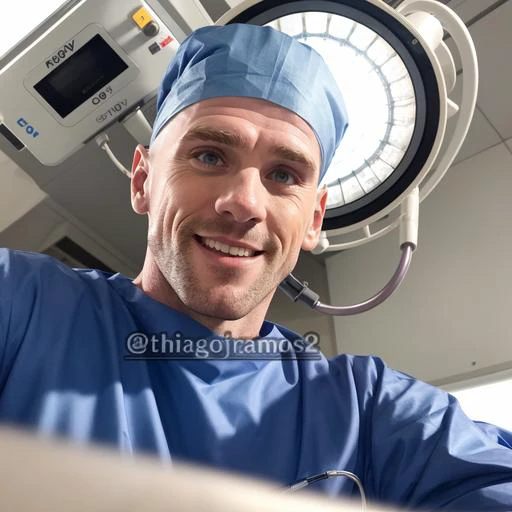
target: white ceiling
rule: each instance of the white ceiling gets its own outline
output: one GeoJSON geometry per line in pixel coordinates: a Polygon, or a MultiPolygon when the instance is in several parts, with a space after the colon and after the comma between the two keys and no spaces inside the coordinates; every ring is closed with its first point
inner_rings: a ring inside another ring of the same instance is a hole
{"type": "MultiPolygon", "coordinates": [[[[0,149],[28,174],[60,209],[63,215],[67,213],[93,233],[98,241],[110,246],[123,255],[125,263],[135,268],[141,265],[144,257],[146,242],[146,220],[131,211],[129,197],[129,183],[125,176],[118,172],[105,155],[94,144],[90,144],[75,154],[66,162],[56,167],[43,167],[27,151],[17,152],[0,136],[0,149]]],[[[443,2],[457,11],[465,21],[470,23],[470,31],[474,39],[480,63],[480,87],[477,110],[466,141],[456,161],[462,160],[509,139],[507,147],[512,153],[512,103],[509,98],[512,87],[511,57],[512,53],[512,0],[452,0],[443,2]]],[[[109,130],[114,151],[125,164],[129,166],[135,141],[118,125],[109,130]]],[[[208,12],[220,15],[227,5],[223,0],[202,0],[208,12]]],[[[0,246],[7,240],[12,243],[12,230],[6,228],[0,235],[0,246]]],[[[23,224],[31,222],[29,213],[16,222],[23,224]]],[[[154,105],[150,104],[144,108],[151,119],[154,105]]],[[[8,184],[3,187],[4,193],[14,193],[8,184]]],[[[229,4],[236,4],[236,0],[229,0],[229,4]]],[[[0,216],[2,202],[0,189],[0,216]]],[[[168,0],[160,0],[163,6],[168,0]]]]}

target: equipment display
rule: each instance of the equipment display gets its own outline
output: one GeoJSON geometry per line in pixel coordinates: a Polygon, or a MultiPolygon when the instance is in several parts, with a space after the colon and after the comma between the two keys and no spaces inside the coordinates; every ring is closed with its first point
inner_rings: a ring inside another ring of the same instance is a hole
{"type": "MultiPolygon", "coordinates": [[[[34,88],[40,95],[60,116],[64,118],[118,76],[129,67],[120,57],[105,41],[100,35],[96,35],[67,60],[36,84],[34,88]]],[[[91,105],[99,103],[100,99],[91,105]]]]}
{"type": "Polygon", "coordinates": [[[178,45],[176,37],[147,4],[136,0],[82,0],[69,10],[26,49],[21,52],[0,71],[0,88],[10,93],[0,95],[0,133],[18,149],[26,147],[43,165],[56,165],[63,161],[88,141],[115,121],[125,116],[154,96],[162,76],[178,45]]]}

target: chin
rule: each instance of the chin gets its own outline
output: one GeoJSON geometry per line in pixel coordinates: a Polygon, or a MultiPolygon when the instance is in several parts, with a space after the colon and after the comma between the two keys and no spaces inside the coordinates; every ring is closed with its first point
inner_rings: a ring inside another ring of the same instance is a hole
{"type": "Polygon", "coordinates": [[[191,310],[199,314],[216,319],[226,321],[234,321],[242,319],[251,313],[265,299],[259,295],[256,295],[246,290],[242,292],[238,293],[236,291],[218,290],[211,289],[205,293],[198,293],[196,288],[195,290],[181,298],[184,305],[191,310]]]}
{"type": "Polygon", "coordinates": [[[193,312],[199,315],[198,321],[207,326],[211,324],[207,319],[212,319],[215,324],[226,322],[235,322],[246,317],[248,312],[245,310],[241,310],[238,308],[233,308],[223,304],[219,305],[211,305],[207,307],[203,305],[191,303],[185,305],[191,313],[193,312]],[[201,322],[201,318],[205,319],[201,322]]]}
{"type": "Polygon", "coordinates": [[[245,317],[250,312],[252,308],[246,306],[242,307],[240,303],[234,304],[230,301],[213,301],[210,299],[206,305],[203,300],[199,301],[195,301],[185,302],[185,305],[192,310],[199,314],[220,320],[229,321],[235,321],[245,317]]]}

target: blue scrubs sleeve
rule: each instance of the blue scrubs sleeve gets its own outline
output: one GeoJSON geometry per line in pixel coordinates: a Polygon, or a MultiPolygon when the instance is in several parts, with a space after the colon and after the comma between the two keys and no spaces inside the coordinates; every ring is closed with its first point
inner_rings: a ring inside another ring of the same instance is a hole
{"type": "Polygon", "coordinates": [[[39,281],[38,272],[41,268],[31,263],[37,261],[37,255],[0,248],[0,393],[2,392],[24,338],[32,317],[35,303],[37,299],[39,290],[39,281]]]}
{"type": "Polygon", "coordinates": [[[9,251],[0,247],[0,393],[3,388],[7,377],[8,359],[7,333],[8,333],[12,311],[12,295],[13,297],[12,284],[13,280],[12,275],[12,263],[9,251]]]}
{"type": "Polygon", "coordinates": [[[512,450],[497,439],[496,433],[483,428],[467,417],[454,397],[436,388],[402,373],[389,369],[383,365],[376,391],[371,418],[372,425],[369,456],[366,468],[366,479],[372,490],[373,498],[413,508],[442,509],[473,511],[512,511],[512,450]]]}

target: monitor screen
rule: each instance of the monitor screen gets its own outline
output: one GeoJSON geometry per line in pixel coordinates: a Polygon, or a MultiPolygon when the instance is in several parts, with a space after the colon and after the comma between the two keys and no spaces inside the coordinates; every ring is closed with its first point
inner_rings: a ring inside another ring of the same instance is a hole
{"type": "Polygon", "coordinates": [[[100,35],[95,35],[92,39],[79,49],[70,57],[36,84],[34,88],[59,115],[64,118],[129,67],[100,35]]]}

